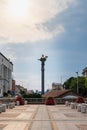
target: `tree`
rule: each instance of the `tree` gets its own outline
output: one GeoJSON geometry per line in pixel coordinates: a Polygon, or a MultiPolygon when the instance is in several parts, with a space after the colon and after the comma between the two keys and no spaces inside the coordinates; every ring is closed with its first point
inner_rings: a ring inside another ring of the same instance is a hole
{"type": "Polygon", "coordinates": [[[76,94],[77,90],[77,80],[78,79],[74,78],[71,80],[70,89],[74,91],[72,92],[75,92],[76,94]]]}
{"type": "Polygon", "coordinates": [[[87,90],[87,76],[85,79],[85,87],[87,90]]]}
{"type": "Polygon", "coordinates": [[[41,94],[35,93],[31,93],[33,94],[25,94],[24,93],[23,98],[41,98],[41,94]]]}
{"type": "Polygon", "coordinates": [[[79,94],[83,96],[85,93],[85,77],[82,76],[78,78],[78,84],[79,90],[79,94]]]}
{"type": "MultiPolygon", "coordinates": [[[[79,95],[83,96],[87,95],[87,78],[83,77],[84,76],[79,76],[78,79],[78,83],[79,95]]],[[[75,77],[70,77],[69,79],[64,82],[65,89],[70,89],[74,92],[77,93],[77,78],[75,77]]]]}
{"type": "Polygon", "coordinates": [[[71,77],[64,82],[65,89],[70,89],[72,79],[74,79],[74,77],[71,77]]]}

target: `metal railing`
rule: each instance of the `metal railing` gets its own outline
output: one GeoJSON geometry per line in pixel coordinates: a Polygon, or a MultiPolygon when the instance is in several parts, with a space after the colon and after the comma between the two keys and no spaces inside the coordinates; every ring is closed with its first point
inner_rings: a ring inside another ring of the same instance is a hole
{"type": "MultiPolygon", "coordinates": [[[[28,104],[45,104],[45,103],[47,99],[45,98],[24,98],[24,100],[26,100],[28,104]]],[[[74,99],[68,99],[58,98],[54,98],[56,104],[64,104],[66,100],[67,101],[74,102],[74,99]]],[[[8,98],[0,98],[0,102],[10,102],[15,101],[15,98],[10,97],[8,98]]]]}
{"type": "MultiPolygon", "coordinates": [[[[45,98],[25,98],[26,101],[27,99],[28,104],[45,104],[45,103],[47,99],[45,98]]],[[[56,104],[64,104],[66,100],[67,99],[59,98],[54,98],[56,104]]],[[[75,100],[71,99],[67,101],[73,102],[75,100]]]]}

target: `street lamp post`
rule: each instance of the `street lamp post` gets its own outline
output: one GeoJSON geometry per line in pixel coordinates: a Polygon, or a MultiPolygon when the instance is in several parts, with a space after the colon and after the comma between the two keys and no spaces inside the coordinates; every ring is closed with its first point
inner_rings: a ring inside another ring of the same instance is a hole
{"type": "Polygon", "coordinates": [[[41,62],[41,86],[42,90],[41,93],[44,94],[44,68],[45,62],[48,57],[49,56],[44,56],[42,53],[42,57],[39,59],[41,62]]]}
{"type": "Polygon", "coordinates": [[[78,82],[78,72],[76,72],[77,76],[77,94],[79,94],[78,82]]]}

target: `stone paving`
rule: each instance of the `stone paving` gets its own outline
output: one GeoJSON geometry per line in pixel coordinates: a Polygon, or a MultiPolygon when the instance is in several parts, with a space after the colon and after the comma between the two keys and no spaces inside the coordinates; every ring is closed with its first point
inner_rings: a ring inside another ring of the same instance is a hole
{"type": "Polygon", "coordinates": [[[6,109],[6,112],[4,112],[0,113],[0,130],[87,130],[87,113],[76,112],[78,111],[75,109],[71,109],[70,106],[60,105],[48,106],[50,105],[25,105],[23,106],[16,106],[15,108],[11,109],[6,109]]]}
{"type": "Polygon", "coordinates": [[[50,108],[51,113],[53,116],[53,118],[52,118],[56,123],[58,130],[87,130],[87,113],[76,112],[78,111],[76,109],[72,109],[69,107],[64,106],[60,105],[59,105],[54,108],[55,109],[50,108]]]}

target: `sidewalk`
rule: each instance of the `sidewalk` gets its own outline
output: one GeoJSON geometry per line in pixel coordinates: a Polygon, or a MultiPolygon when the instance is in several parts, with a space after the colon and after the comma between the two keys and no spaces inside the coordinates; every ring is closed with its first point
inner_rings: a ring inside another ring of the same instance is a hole
{"type": "Polygon", "coordinates": [[[11,109],[6,109],[6,112],[1,113],[0,116],[0,127],[1,129],[0,130],[28,130],[29,126],[30,128],[31,120],[32,120],[38,106],[37,105],[33,106],[35,105],[31,106],[33,105],[26,105],[22,106],[16,106],[15,108],[11,109]]]}
{"type": "Polygon", "coordinates": [[[0,130],[87,130],[87,113],[76,112],[78,111],[75,109],[71,109],[71,108],[64,105],[56,105],[52,106],[42,105],[25,105],[23,106],[16,106],[15,108],[11,109],[6,109],[6,112],[0,113],[0,130]]]}
{"type": "Polygon", "coordinates": [[[28,130],[53,130],[52,127],[49,116],[47,110],[46,106],[44,105],[39,105],[38,109],[36,113],[35,117],[30,129],[28,130]]]}

